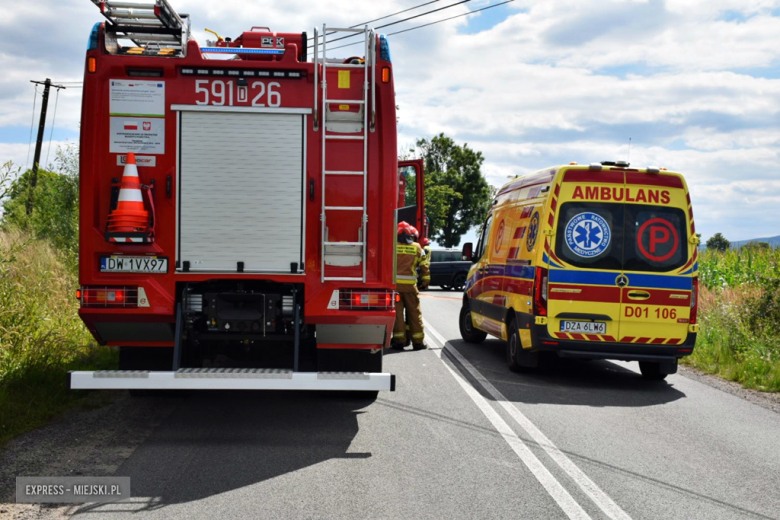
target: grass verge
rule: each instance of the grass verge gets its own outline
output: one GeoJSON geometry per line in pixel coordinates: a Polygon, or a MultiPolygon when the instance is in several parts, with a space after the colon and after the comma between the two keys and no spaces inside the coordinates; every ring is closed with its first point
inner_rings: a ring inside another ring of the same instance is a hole
{"type": "Polygon", "coordinates": [[[684,359],[684,363],[698,369],[739,383],[748,388],[769,392],[780,392],[780,276],[780,250],[708,252],[702,256],[701,287],[699,298],[699,312],[701,329],[693,355],[684,359]]]}
{"type": "Polygon", "coordinates": [[[64,255],[53,248],[46,241],[33,239],[29,234],[13,230],[0,231],[0,447],[15,436],[44,424],[70,407],[86,402],[87,392],[73,392],[68,389],[66,373],[70,370],[91,370],[116,368],[119,359],[114,348],[97,346],[77,315],[78,303],[74,296],[77,278],[64,255]]]}

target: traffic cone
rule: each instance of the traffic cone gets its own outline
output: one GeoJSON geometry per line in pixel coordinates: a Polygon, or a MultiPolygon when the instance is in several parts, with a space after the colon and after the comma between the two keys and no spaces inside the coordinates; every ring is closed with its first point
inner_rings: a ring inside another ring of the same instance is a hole
{"type": "Polygon", "coordinates": [[[110,214],[108,220],[108,232],[113,235],[124,233],[142,233],[148,231],[149,221],[149,216],[144,206],[142,188],[137,169],[136,161],[134,153],[128,153],[119,192],[117,207],[110,214]]]}

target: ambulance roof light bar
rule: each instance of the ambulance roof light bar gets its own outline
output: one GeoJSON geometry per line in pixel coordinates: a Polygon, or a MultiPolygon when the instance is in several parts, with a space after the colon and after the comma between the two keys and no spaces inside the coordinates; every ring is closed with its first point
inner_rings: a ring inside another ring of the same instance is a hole
{"type": "Polygon", "coordinates": [[[626,168],[630,166],[630,162],[619,160],[621,161],[601,161],[600,165],[607,166],[615,166],[619,168],[626,168]]]}

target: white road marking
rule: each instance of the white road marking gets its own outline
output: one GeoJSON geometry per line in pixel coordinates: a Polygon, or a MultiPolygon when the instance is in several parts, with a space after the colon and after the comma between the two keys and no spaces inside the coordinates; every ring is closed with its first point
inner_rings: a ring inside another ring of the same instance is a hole
{"type": "MultiPolygon", "coordinates": [[[[615,520],[631,520],[630,516],[605,493],[520,411],[477,370],[469,361],[445,340],[428,322],[424,321],[425,329],[454,357],[515,421],[518,425],[528,433],[534,440],[577,484],[583,491],[606,515],[615,520]]],[[[447,359],[438,354],[442,360],[447,359]]]]}
{"type": "MultiPolygon", "coordinates": [[[[446,357],[442,356],[442,351],[446,346],[446,341],[441,341],[442,349],[433,349],[434,353],[440,358],[455,379],[487,418],[521,460],[561,508],[568,518],[585,520],[591,518],[579,504],[550,472],[485,399],[466,379],[459,369],[446,357]]],[[[430,332],[439,340],[440,336],[425,322],[426,329],[430,332]]]]}

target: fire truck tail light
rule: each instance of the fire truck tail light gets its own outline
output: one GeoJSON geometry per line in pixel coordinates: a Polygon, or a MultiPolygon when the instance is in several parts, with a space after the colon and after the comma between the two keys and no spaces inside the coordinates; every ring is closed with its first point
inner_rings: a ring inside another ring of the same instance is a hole
{"type": "Polygon", "coordinates": [[[340,296],[339,307],[340,310],[388,310],[394,308],[394,299],[395,295],[394,291],[390,290],[358,289],[341,289],[339,292],[340,296]]]}
{"type": "Polygon", "coordinates": [[[87,62],[87,71],[90,73],[95,73],[96,71],[96,58],[92,57],[88,57],[87,62]]]}
{"type": "Polygon", "coordinates": [[[389,83],[390,81],[390,68],[388,67],[383,67],[382,70],[382,82],[385,83],[389,83]]]}
{"type": "Polygon", "coordinates": [[[91,308],[98,307],[138,307],[138,287],[84,287],[76,292],[81,302],[81,307],[87,307],[91,308]]]}
{"type": "Polygon", "coordinates": [[[82,296],[82,290],[80,289],[79,288],[76,292],[76,298],[77,300],[81,300],[82,296]]]}

